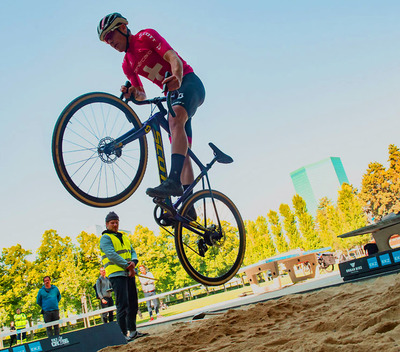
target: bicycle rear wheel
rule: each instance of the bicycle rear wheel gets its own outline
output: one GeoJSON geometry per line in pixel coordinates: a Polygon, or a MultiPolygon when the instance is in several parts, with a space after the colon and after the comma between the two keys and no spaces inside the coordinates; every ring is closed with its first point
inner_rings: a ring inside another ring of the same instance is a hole
{"type": "Polygon", "coordinates": [[[329,264],[331,265],[329,265],[324,269],[328,272],[332,272],[334,269],[334,264],[329,264]]]}
{"type": "Polygon", "coordinates": [[[175,242],[177,253],[183,267],[192,278],[198,282],[208,286],[222,285],[231,279],[238,271],[243,261],[246,242],[244,225],[240,214],[233,202],[226,196],[219,191],[202,190],[192,195],[183,205],[181,215],[189,219],[195,209],[197,218],[194,225],[189,229],[179,222],[175,230],[175,242]]]}
{"type": "Polygon", "coordinates": [[[118,204],[130,197],[137,188],[143,178],[147,163],[147,142],[145,136],[131,142],[122,148],[114,150],[110,153],[105,153],[103,147],[112,143],[116,139],[132,129],[138,130],[142,125],[136,113],[122,100],[110,94],[96,92],[82,95],[71,102],[63,111],[59,117],[54,129],[52,141],[52,152],[54,165],[59,179],[70,194],[82,203],[95,207],[110,207],[118,204]]]}

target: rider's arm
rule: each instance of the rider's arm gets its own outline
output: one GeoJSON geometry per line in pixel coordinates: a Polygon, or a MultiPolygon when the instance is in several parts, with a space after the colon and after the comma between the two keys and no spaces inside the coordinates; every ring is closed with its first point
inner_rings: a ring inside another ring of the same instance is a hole
{"type": "Polygon", "coordinates": [[[127,100],[128,99],[130,98],[132,94],[135,99],[141,101],[146,99],[146,95],[144,90],[143,85],[139,77],[134,71],[131,65],[127,59],[125,58],[122,65],[123,70],[126,76],[129,80],[130,81],[132,86],[127,90],[128,89],[124,86],[121,87],[121,92],[126,93],[124,96],[127,100]]]}
{"type": "Polygon", "coordinates": [[[136,100],[141,101],[146,99],[146,94],[143,87],[137,87],[131,86],[128,90],[125,86],[121,86],[121,87],[120,91],[127,94],[124,94],[125,99],[129,99],[133,93],[133,96],[136,100]]]}
{"type": "Polygon", "coordinates": [[[146,94],[143,87],[130,87],[129,89],[129,93],[132,94],[134,94],[135,99],[141,101],[147,99],[146,94]]]}
{"type": "Polygon", "coordinates": [[[171,68],[172,74],[171,76],[167,78],[162,82],[163,84],[168,83],[168,90],[171,91],[177,90],[181,86],[183,75],[183,64],[181,60],[178,56],[175,51],[171,49],[166,52],[163,57],[165,61],[166,61],[170,64],[171,68]]]}

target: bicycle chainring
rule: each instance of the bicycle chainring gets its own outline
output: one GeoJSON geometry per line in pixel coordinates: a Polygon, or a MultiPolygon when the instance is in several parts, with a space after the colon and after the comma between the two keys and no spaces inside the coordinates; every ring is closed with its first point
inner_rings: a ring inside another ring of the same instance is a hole
{"type": "Polygon", "coordinates": [[[154,218],[157,224],[162,227],[170,226],[174,226],[176,224],[176,220],[168,213],[158,205],[156,205],[153,212],[154,218]]]}

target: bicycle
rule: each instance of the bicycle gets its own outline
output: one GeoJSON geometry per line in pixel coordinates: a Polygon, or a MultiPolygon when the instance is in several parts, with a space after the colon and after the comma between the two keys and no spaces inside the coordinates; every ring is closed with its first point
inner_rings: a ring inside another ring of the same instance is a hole
{"type": "MultiPolygon", "coordinates": [[[[71,195],[84,204],[95,207],[107,207],[114,206],[126,200],[136,191],[144,176],[148,158],[146,134],[152,131],[160,182],[168,178],[161,132],[161,128],[169,132],[167,117],[168,112],[173,114],[170,91],[166,96],[141,101],[129,100],[138,105],[151,105],[150,117],[143,123],[121,94],[119,98],[109,93],[95,92],[82,95],[70,102],[60,115],[54,129],[52,141],[52,152],[54,165],[58,176],[63,185],[71,195]],[[168,111],[162,104],[167,103],[168,111]]],[[[204,166],[192,150],[188,148],[188,154],[201,171],[194,181],[176,201],[154,198],[155,205],[154,214],[155,222],[174,236],[176,249],[180,262],[191,278],[207,286],[223,285],[235,275],[243,262],[246,241],[243,221],[239,212],[234,203],[224,194],[211,188],[208,172],[216,162],[227,164],[233,162],[232,158],[220,150],[213,144],[208,143],[213,152],[213,159],[204,166]],[[201,180],[202,189],[192,194],[190,193],[201,180]],[[166,227],[172,227],[173,233],[166,227]]]]}
{"type": "Polygon", "coordinates": [[[336,260],[333,254],[331,253],[321,253],[323,254],[318,254],[318,258],[317,258],[319,266],[320,273],[328,272],[332,272],[334,270],[335,266],[336,260]]]}

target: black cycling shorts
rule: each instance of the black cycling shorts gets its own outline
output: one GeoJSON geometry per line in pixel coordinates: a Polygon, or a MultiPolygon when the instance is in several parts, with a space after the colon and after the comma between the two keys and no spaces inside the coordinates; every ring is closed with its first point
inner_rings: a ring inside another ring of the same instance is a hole
{"type": "Polygon", "coordinates": [[[184,107],[188,115],[188,120],[185,125],[185,130],[190,143],[191,142],[192,134],[191,119],[196,112],[197,108],[203,104],[205,97],[205,89],[200,79],[194,72],[184,75],[181,86],[173,95],[171,98],[172,106],[177,105],[184,107]]]}

